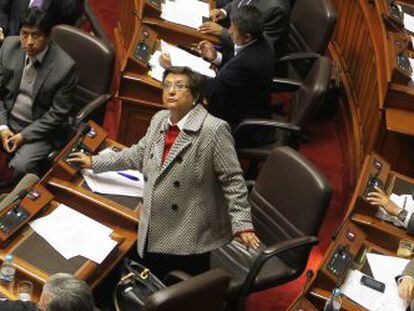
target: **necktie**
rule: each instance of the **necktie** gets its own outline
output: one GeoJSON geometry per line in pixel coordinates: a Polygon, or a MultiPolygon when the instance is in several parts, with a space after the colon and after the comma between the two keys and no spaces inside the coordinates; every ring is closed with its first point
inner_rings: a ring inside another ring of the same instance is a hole
{"type": "Polygon", "coordinates": [[[34,0],[30,3],[29,7],[35,7],[42,8],[43,2],[43,0],[34,0]]]}
{"type": "Polygon", "coordinates": [[[24,74],[25,74],[26,81],[30,84],[32,84],[36,75],[37,60],[36,60],[33,58],[28,57],[27,60],[24,74]]]}

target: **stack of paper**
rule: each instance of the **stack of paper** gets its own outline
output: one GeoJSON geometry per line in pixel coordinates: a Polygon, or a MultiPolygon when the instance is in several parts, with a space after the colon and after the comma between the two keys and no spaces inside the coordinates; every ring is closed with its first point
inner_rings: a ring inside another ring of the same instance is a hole
{"type": "Polygon", "coordinates": [[[210,68],[211,64],[203,59],[175,46],[169,44],[161,40],[161,51],[156,51],[152,56],[149,62],[151,67],[152,77],[157,80],[162,81],[163,73],[165,69],[160,65],[159,60],[161,53],[169,54],[171,61],[171,66],[186,66],[192,69],[192,70],[208,77],[215,77],[216,75],[215,71],[210,68]]]}
{"type": "Polygon", "coordinates": [[[409,260],[391,256],[387,256],[375,254],[368,254],[367,257],[373,276],[377,280],[385,284],[385,289],[384,294],[361,284],[361,278],[364,274],[356,270],[350,270],[344,283],[341,288],[342,293],[360,305],[369,310],[398,311],[405,311],[409,303],[398,296],[398,286],[396,282],[395,277],[401,274],[404,268],[408,264],[409,260]]]}
{"type": "Polygon", "coordinates": [[[30,223],[31,227],[65,258],[68,259],[80,255],[94,261],[99,264],[105,259],[117,244],[117,242],[111,239],[110,236],[113,230],[86,216],[61,203],[53,212],[46,216],[38,219],[30,223]]]}
{"type": "Polygon", "coordinates": [[[161,18],[174,23],[184,25],[189,27],[198,29],[203,23],[203,20],[209,18],[209,4],[205,2],[194,0],[175,0],[177,1],[166,0],[162,7],[161,6],[162,11],[161,18]]]}

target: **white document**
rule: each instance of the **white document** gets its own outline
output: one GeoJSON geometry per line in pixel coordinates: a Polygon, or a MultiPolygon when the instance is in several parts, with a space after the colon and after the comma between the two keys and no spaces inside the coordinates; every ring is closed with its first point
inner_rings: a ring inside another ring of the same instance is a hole
{"type": "Polygon", "coordinates": [[[408,306],[408,302],[400,298],[398,294],[398,286],[395,281],[391,283],[386,283],[384,294],[361,284],[361,278],[364,274],[357,270],[350,269],[346,279],[341,288],[341,292],[350,299],[369,310],[380,311],[404,311],[408,306]]]}
{"type": "Polygon", "coordinates": [[[414,212],[414,201],[411,194],[402,194],[404,195],[391,194],[390,197],[390,199],[400,207],[405,209],[410,212],[414,212]]]}
{"type": "Polygon", "coordinates": [[[110,228],[90,218],[61,203],[53,212],[46,216],[38,219],[30,223],[31,227],[65,258],[68,259],[80,255],[94,261],[99,264],[105,259],[117,244],[110,236],[113,230],[110,228]]]}
{"type": "Polygon", "coordinates": [[[162,18],[168,21],[186,26],[197,29],[203,24],[203,17],[209,18],[209,4],[201,1],[190,0],[186,0],[172,1],[166,0],[164,4],[162,4],[161,9],[162,10],[161,17],[162,18]]]}
{"type": "Polygon", "coordinates": [[[87,184],[92,191],[98,193],[104,194],[119,195],[135,197],[142,197],[143,193],[144,182],[142,173],[136,170],[128,170],[116,172],[114,171],[99,173],[95,173],[91,170],[82,169],[82,174],[87,184]],[[125,176],[131,176],[129,178],[125,176]]]}
{"type": "Polygon", "coordinates": [[[392,256],[377,254],[369,253],[367,255],[367,259],[374,278],[379,281],[386,283],[395,283],[395,277],[400,275],[409,261],[408,259],[392,256]]]}
{"type": "Polygon", "coordinates": [[[161,41],[161,49],[163,53],[167,53],[170,55],[171,61],[172,66],[186,66],[199,73],[208,77],[215,77],[216,75],[215,71],[210,68],[211,64],[210,62],[205,61],[202,57],[196,56],[186,51],[175,46],[169,44],[164,41],[161,41]]]}
{"type": "Polygon", "coordinates": [[[152,78],[161,82],[163,79],[163,74],[165,70],[160,64],[159,60],[162,53],[160,50],[158,50],[154,52],[149,61],[149,64],[151,68],[150,75],[152,78]]]}
{"type": "MultiPolygon", "coordinates": [[[[391,194],[390,196],[390,200],[397,204],[397,206],[398,206],[405,209],[409,212],[414,213],[414,201],[411,194],[398,195],[396,194],[391,194]]],[[[376,216],[381,219],[392,223],[396,226],[403,227],[403,223],[395,216],[389,215],[383,207],[379,207],[377,211],[376,216]]]]}
{"type": "Polygon", "coordinates": [[[403,14],[403,20],[404,28],[409,31],[414,33],[414,17],[408,14],[404,13],[403,14]]]}

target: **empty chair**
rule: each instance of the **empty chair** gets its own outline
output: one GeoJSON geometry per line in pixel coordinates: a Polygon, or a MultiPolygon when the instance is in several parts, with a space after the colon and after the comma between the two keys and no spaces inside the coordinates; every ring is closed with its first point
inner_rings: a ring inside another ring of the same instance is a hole
{"type": "Polygon", "coordinates": [[[149,297],[142,311],[184,311],[188,310],[207,311],[216,311],[223,310],[224,304],[230,278],[227,274],[220,269],[214,269],[197,276],[188,278],[187,280],[180,282],[157,292],[149,297]]]}
{"type": "Polygon", "coordinates": [[[298,150],[303,132],[309,124],[323,102],[329,85],[331,69],[331,63],[329,59],[325,57],[320,57],[315,62],[303,83],[291,83],[285,80],[278,80],[284,84],[292,84],[289,86],[297,88],[295,92],[287,116],[274,115],[274,118],[270,120],[250,119],[243,120],[234,130],[233,134],[235,138],[237,150],[240,157],[251,161],[248,174],[249,179],[256,175],[257,166],[258,162],[264,161],[275,146],[286,145],[298,150]],[[242,136],[248,133],[263,129],[266,128],[273,134],[273,141],[264,145],[252,146],[240,146],[237,142],[243,140],[242,136]]]}
{"type": "Polygon", "coordinates": [[[252,292],[259,291],[285,283],[298,277],[305,268],[311,248],[318,242],[316,236],[320,227],[331,198],[331,188],[329,183],[321,173],[306,159],[296,151],[288,147],[278,147],[273,150],[263,166],[250,194],[253,222],[256,233],[262,242],[262,246],[257,250],[247,249],[235,241],[212,252],[211,261],[212,266],[221,268],[231,275],[229,298],[230,302],[241,301],[252,292]]]}
{"type": "Polygon", "coordinates": [[[102,125],[105,109],[105,105],[111,98],[110,92],[114,63],[114,51],[107,43],[96,37],[77,28],[67,25],[59,25],[53,28],[51,38],[56,43],[76,62],[78,73],[78,84],[75,93],[76,104],[78,109],[75,109],[74,122],[76,126],[81,121],[88,119],[92,119],[102,125]]]}
{"type": "Polygon", "coordinates": [[[276,66],[278,72],[276,76],[285,76],[298,79],[303,78],[307,73],[314,59],[325,53],[335,27],[337,19],[337,11],[330,0],[301,0],[295,2],[291,14],[289,28],[285,46],[284,56],[278,59],[276,66]]]}

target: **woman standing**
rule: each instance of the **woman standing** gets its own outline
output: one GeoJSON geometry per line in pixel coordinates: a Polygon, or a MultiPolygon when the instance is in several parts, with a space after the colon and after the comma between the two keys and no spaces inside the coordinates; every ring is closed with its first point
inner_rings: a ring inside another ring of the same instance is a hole
{"type": "Polygon", "coordinates": [[[163,102],[167,109],[157,113],[153,118],[145,136],[135,145],[118,153],[106,154],[91,157],[78,153],[72,155],[71,161],[76,162],[85,168],[91,168],[96,172],[114,170],[137,169],[142,171],[145,181],[142,210],[139,222],[138,239],[138,252],[148,267],[161,278],[171,270],[182,270],[191,274],[197,274],[209,269],[210,252],[237,238],[248,247],[257,247],[260,243],[253,230],[250,209],[247,198],[248,194],[234,147],[229,125],[225,122],[209,114],[201,104],[201,81],[200,76],[187,67],[171,67],[165,71],[163,83],[163,102]]]}

